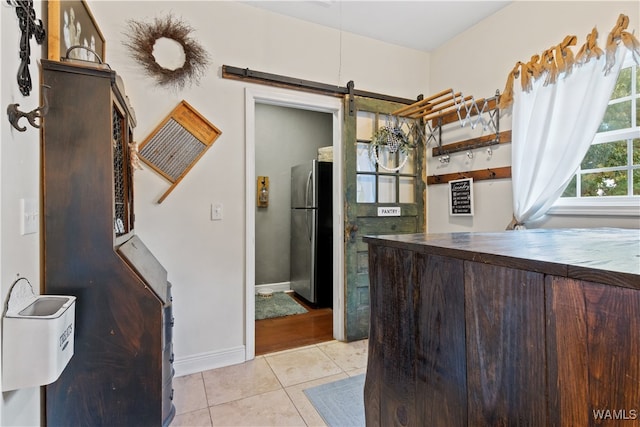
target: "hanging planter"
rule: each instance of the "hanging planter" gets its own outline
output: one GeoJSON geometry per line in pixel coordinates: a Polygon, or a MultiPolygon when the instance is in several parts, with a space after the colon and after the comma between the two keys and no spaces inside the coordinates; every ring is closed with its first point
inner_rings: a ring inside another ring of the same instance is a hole
{"type": "Polygon", "coordinates": [[[369,149],[370,155],[373,161],[383,169],[390,172],[395,172],[403,168],[408,160],[410,151],[414,146],[409,141],[408,137],[399,126],[382,126],[373,134],[369,149]],[[405,155],[403,160],[399,166],[395,167],[389,167],[381,163],[379,155],[379,151],[382,146],[386,147],[390,154],[394,154],[399,151],[405,155]]]}

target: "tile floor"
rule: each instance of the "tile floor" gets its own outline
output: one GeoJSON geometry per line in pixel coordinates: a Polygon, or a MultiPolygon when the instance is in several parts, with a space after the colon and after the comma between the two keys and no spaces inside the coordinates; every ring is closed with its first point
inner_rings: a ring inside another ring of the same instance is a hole
{"type": "Polygon", "coordinates": [[[365,372],[367,359],[367,340],[348,343],[334,341],[258,356],[252,361],[181,377],[174,378],[173,383],[176,415],[170,427],[229,426],[250,426],[254,427],[287,426],[325,426],[324,422],[304,393],[304,389],[365,372]]]}

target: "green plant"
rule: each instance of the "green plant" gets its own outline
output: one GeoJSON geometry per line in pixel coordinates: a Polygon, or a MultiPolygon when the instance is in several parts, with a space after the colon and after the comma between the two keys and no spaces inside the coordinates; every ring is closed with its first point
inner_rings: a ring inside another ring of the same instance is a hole
{"type": "Polygon", "coordinates": [[[382,126],[373,134],[370,146],[370,150],[373,151],[377,150],[380,146],[386,146],[390,153],[394,153],[399,150],[404,154],[408,154],[413,147],[409,140],[408,136],[404,133],[400,127],[382,126]]]}

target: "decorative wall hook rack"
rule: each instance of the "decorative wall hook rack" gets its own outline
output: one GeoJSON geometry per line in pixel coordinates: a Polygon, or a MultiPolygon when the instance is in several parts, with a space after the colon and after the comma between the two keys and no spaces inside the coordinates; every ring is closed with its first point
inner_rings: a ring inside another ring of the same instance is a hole
{"type": "Polygon", "coordinates": [[[35,11],[33,7],[33,0],[7,0],[7,4],[15,8],[17,16],[19,20],[19,26],[22,33],[19,43],[21,63],[18,70],[17,80],[20,91],[24,96],[28,96],[32,88],[32,83],[29,70],[30,58],[30,39],[33,36],[38,44],[42,44],[45,38],[46,34],[42,21],[36,18],[35,11]]]}
{"type": "Polygon", "coordinates": [[[26,131],[27,127],[21,126],[18,123],[21,118],[26,118],[30,125],[35,128],[40,128],[40,124],[36,123],[36,119],[41,119],[48,113],[48,105],[47,92],[50,86],[46,85],[42,85],[43,101],[43,105],[29,112],[23,112],[18,109],[20,104],[9,104],[7,108],[7,113],[10,124],[16,129],[21,132],[26,131]]]}
{"type": "MultiPolygon", "coordinates": [[[[502,144],[511,143],[512,137],[512,130],[507,130],[498,133],[497,135],[492,134],[457,142],[441,146],[437,146],[432,149],[432,156],[434,157],[452,154],[458,152],[472,150],[485,147],[489,147],[488,150],[491,150],[491,146],[502,144]]],[[[488,151],[487,153],[490,157],[493,153],[488,151]]]]}
{"type": "Polygon", "coordinates": [[[427,185],[440,184],[444,184],[450,181],[465,178],[472,178],[476,181],[495,179],[511,178],[511,166],[505,167],[491,168],[468,171],[449,173],[448,174],[427,176],[427,185]]]}

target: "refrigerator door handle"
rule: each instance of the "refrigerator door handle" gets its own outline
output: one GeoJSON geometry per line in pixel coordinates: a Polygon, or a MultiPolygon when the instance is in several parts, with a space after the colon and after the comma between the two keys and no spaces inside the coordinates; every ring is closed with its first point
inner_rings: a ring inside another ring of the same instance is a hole
{"type": "Polygon", "coordinates": [[[310,192],[312,181],[312,177],[313,171],[310,171],[308,175],[306,186],[305,197],[305,207],[307,208],[312,207],[309,203],[310,196],[310,192]]]}
{"type": "Polygon", "coordinates": [[[313,226],[312,222],[308,216],[313,215],[314,211],[310,209],[306,209],[305,212],[306,228],[307,226],[308,239],[311,243],[312,239],[312,231],[313,226]]]}

